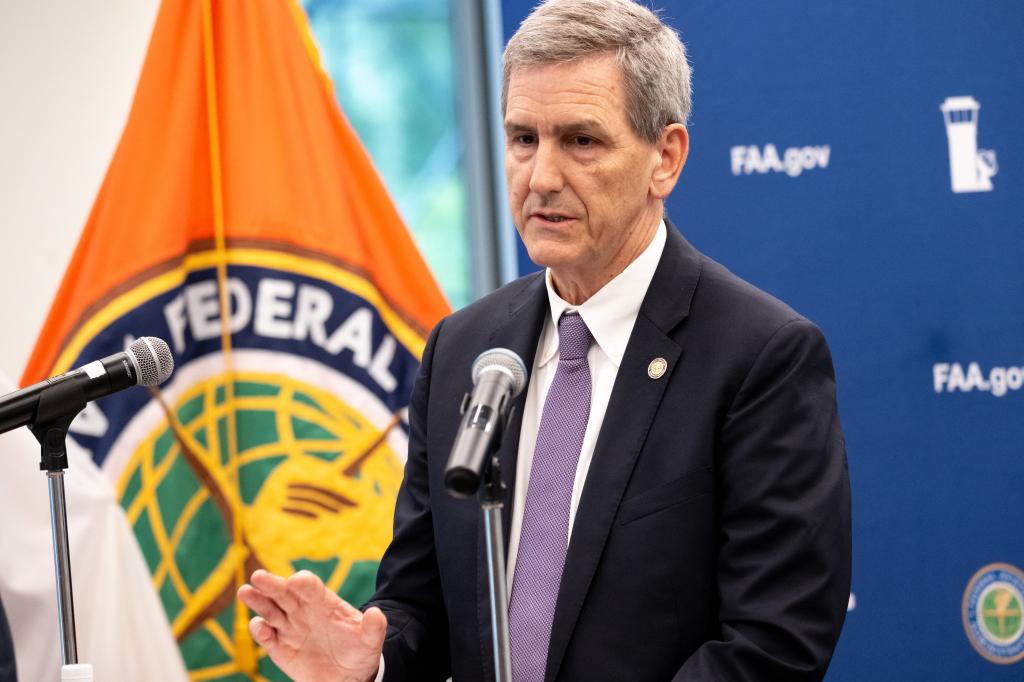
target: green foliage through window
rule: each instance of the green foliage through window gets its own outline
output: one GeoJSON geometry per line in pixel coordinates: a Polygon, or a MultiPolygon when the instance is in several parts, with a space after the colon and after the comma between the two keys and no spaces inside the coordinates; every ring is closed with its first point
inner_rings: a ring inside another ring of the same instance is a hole
{"type": "Polygon", "coordinates": [[[456,116],[456,91],[453,41],[448,0],[303,0],[325,67],[332,78],[341,107],[372,157],[414,238],[454,308],[472,301],[461,137],[456,116]]]}

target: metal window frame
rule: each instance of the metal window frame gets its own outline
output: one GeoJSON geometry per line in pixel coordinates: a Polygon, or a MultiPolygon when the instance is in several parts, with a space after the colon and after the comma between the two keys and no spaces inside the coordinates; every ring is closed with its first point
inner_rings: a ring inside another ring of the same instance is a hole
{"type": "Polygon", "coordinates": [[[467,217],[467,232],[470,242],[471,289],[475,299],[518,277],[516,238],[507,201],[503,164],[504,145],[500,107],[501,59],[503,40],[500,0],[451,0],[450,11],[455,59],[455,72],[458,78],[457,109],[461,124],[467,217]]]}

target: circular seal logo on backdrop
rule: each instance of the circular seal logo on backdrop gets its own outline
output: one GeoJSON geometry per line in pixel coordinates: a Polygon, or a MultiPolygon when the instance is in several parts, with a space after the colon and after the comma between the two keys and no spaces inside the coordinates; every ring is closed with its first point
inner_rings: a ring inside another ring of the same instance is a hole
{"type": "Polygon", "coordinates": [[[977,652],[989,661],[1001,664],[1012,664],[1024,658],[1024,573],[1013,565],[1002,563],[994,563],[981,568],[969,581],[964,594],[962,605],[963,624],[969,640],[977,652]]]}

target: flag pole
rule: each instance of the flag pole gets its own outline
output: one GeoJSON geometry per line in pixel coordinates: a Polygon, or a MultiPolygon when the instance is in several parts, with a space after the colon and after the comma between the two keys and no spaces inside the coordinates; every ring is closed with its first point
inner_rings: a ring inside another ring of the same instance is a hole
{"type": "MultiPolygon", "coordinates": [[[[212,0],[201,0],[204,76],[209,150],[213,229],[216,255],[216,278],[220,312],[221,344],[225,365],[224,387],[228,409],[227,417],[228,479],[234,485],[233,494],[239,487],[239,463],[237,443],[237,422],[234,390],[235,380],[230,320],[230,300],[227,287],[228,273],[228,255],[226,243],[223,182],[218,105],[212,0]]],[[[233,638],[235,645],[235,659],[240,671],[251,676],[258,671],[258,658],[248,628],[249,613],[245,605],[236,600],[233,638]]],[[[237,513],[232,515],[231,537],[233,546],[241,549],[235,569],[235,582],[238,587],[246,582],[247,546],[244,542],[241,515],[237,513]]]]}

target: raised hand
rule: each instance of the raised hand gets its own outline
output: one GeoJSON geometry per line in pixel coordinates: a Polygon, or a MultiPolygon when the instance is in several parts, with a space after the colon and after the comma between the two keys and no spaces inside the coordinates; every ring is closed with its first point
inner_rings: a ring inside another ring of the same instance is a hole
{"type": "Polygon", "coordinates": [[[378,669],[387,623],[384,613],[374,607],[363,613],[329,590],[319,578],[309,571],[301,571],[286,579],[258,569],[251,575],[251,584],[243,585],[238,591],[238,598],[257,614],[250,622],[249,629],[255,641],[266,649],[271,658],[283,672],[298,682],[365,682],[374,679],[378,669]]]}

